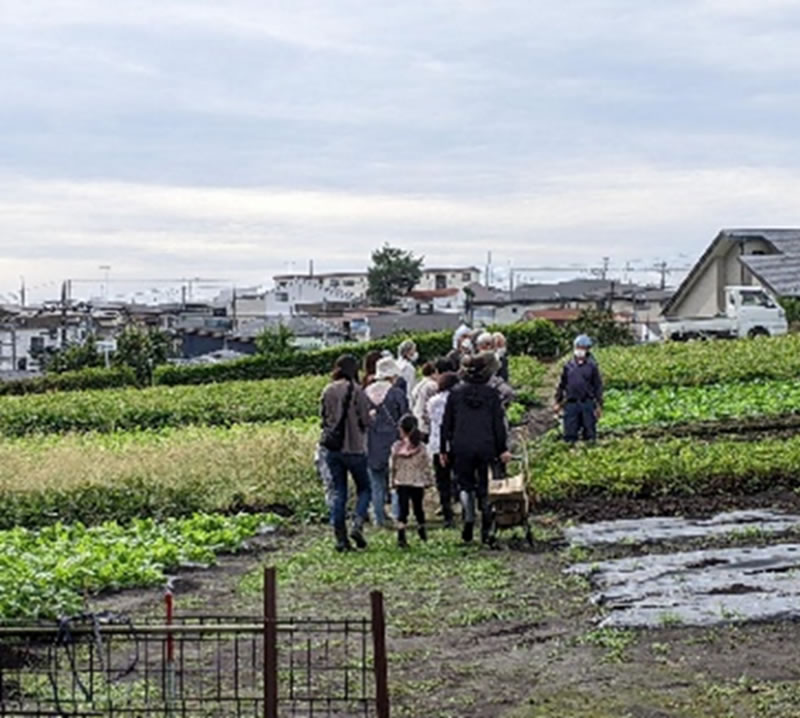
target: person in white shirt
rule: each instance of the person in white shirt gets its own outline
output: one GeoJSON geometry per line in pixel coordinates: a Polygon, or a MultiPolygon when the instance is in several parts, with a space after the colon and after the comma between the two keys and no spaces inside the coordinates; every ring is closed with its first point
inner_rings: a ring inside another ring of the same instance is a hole
{"type": "Polygon", "coordinates": [[[416,370],[414,364],[419,358],[416,345],[414,341],[410,339],[406,339],[398,346],[398,359],[397,363],[399,371],[399,376],[405,380],[409,404],[411,406],[413,399],[413,391],[416,384],[416,370]]]}
{"type": "Polygon", "coordinates": [[[459,383],[459,376],[454,372],[445,372],[440,373],[438,379],[438,393],[434,395],[428,400],[425,413],[430,429],[428,448],[429,456],[433,462],[437,489],[439,494],[442,514],[444,518],[445,528],[454,528],[454,516],[452,504],[458,493],[454,484],[451,464],[440,461],[441,428],[447,402],[451,389],[459,383]]]}
{"type": "Polygon", "coordinates": [[[430,432],[430,428],[426,413],[426,407],[429,399],[438,392],[438,381],[439,371],[436,363],[432,362],[426,362],[422,368],[422,380],[418,382],[412,393],[412,401],[411,408],[412,412],[418,421],[418,427],[423,437],[423,441],[427,442],[430,432]]]}

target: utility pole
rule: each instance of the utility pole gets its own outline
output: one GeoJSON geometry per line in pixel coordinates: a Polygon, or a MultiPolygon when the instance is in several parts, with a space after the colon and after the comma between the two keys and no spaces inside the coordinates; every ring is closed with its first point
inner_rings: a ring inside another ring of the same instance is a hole
{"type": "Polygon", "coordinates": [[[487,255],[487,259],[485,279],[485,284],[487,288],[491,286],[492,259],[492,252],[488,250],[487,255]]]}
{"type": "Polygon", "coordinates": [[[20,274],[20,282],[21,280],[20,289],[20,306],[24,309],[26,305],[26,289],[24,276],[20,274]]]}
{"type": "Polygon", "coordinates": [[[63,280],[61,288],[61,299],[60,303],[61,307],[61,344],[60,348],[62,348],[66,345],[67,333],[67,282],[63,280]]]}
{"type": "Polygon", "coordinates": [[[666,286],[666,278],[668,271],[668,266],[666,260],[656,265],[660,273],[660,289],[664,290],[666,286]]]}
{"type": "Polygon", "coordinates": [[[603,267],[601,271],[601,277],[604,282],[607,278],[608,273],[610,264],[610,257],[603,257],[603,267]]]}

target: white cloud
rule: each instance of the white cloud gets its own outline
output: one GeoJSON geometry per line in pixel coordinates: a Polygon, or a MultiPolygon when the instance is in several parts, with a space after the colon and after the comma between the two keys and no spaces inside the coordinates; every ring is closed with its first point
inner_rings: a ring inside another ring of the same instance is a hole
{"type": "Polygon", "coordinates": [[[6,174],[0,180],[0,286],[21,271],[54,278],[108,261],[130,273],[181,266],[247,274],[313,256],[323,265],[363,264],[371,248],[385,240],[411,247],[438,261],[481,261],[488,246],[513,261],[594,261],[600,256],[687,251],[694,255],[723,224],[796,224],[794,190],[800,177],[800,152],[795,127],[800,105],[794,82],[800,61],[796,31],[799,3],[780,0],[678,0],[660,4],[631,0],[568,0],[556,4],[523,0],[410,0],[404,3],[238,0],[223,4],[210,0],[0,0],[0,42],[8,49],[0,86],[0,149],[6,174]]]}
{"type": "Polygon", "coordinates": [[[622,258],[646,253],[652,238],[687,226],[702,227],[700,234],[675,237],[675,247],[697,253],[721,226],[748,224],[797,224],[796,193],[800,172],[746,168],[716,171],[656,170],[641,165],[598,171],[553,175],[515,196],[487,197],[483,201],[357,193],[159,186],[123,183],[78,183],[5,179],[0,185],[0,218],[5,236],[18,238],[18,243],[0,247],[0,258],[22,264],[39,258],[39,273],[52,278],[63,277],[61,262],[77,253],[89,257],[85,262],[90,269],[101,259],[117,266],[168,268],[173,275],[180,260],[208,275],[222,262],[226,272],[242,276],[265,275],[289,261],[328,256],[333,262],[354,261],[362,267],[371,249],[385,240],[412,247],[439,261],[479,261],[487,248],[529,264],[607,254],[622,258]],[[545,238],[566,232],[575,238],[565,245],[555,246],[545,238]]]}

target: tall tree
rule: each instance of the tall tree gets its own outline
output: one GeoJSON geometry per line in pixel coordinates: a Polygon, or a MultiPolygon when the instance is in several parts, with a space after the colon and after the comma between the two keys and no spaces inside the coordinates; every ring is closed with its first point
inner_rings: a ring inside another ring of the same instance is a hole
{"type": "Polygon", "coordinates": [[[51,351],[44,359],[45,371],[52,373],[59,373],[103,366],[103,356],[98,352],[94,335],[90,334],[86,338],[83,343],[72,343],[60,349],[51,351]]]}
{"type": "Polygon", "coordinates": [[[265,355],[281,355],[293,352],[296,349],[292,342],[294,335],[292,331],[282,323],[274,327],[266,327],[255,339],[255,344],[259,353],[265,355]]]}
{"type": "Polygon", "coordinates": [[[144,385],[152,383],[152,374],[154,367],[166,362],[171,353],[170,338],[166,333],[156,330],[151,330],[136,326],[128,326],[117,338],[117,348],[112,358],[112,363],[116,366],[129,366],[135,371],[139,384],[144,385]]]}
{"type": "Polygon", "coordinates": [[[368,298],[372,303],[380,305],[390,305],[395,303],[414,288],[421,278],[424,258],[417,258],[410,252],[385,244],[382,248],[372,252],[372,264],[368,271],[368,298]]]}

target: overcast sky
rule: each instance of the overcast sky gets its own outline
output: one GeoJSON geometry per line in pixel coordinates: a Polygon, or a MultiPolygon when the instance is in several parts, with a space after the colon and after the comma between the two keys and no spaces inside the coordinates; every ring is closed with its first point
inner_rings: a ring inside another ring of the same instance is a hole
{"type": "Polygon", "coordinates": [[[800,0],[402,0],[214,0],[0,0],[0,294],[17,288],[22,273],[31,287],[56,283],[67,277],[99,277],[107,264],[112,277],[212,276],[244,283],[264,281],[275,271],[305,267],[312,257],[318,269],[364,268],[371,250],[386,241],[423,253],[430,263],[484,264],[490,248],[498,265],[597,264],[606,255],[616,264],[638,259],[694,260],[722,226],[800,226],[800,84],[800,0]]]}

